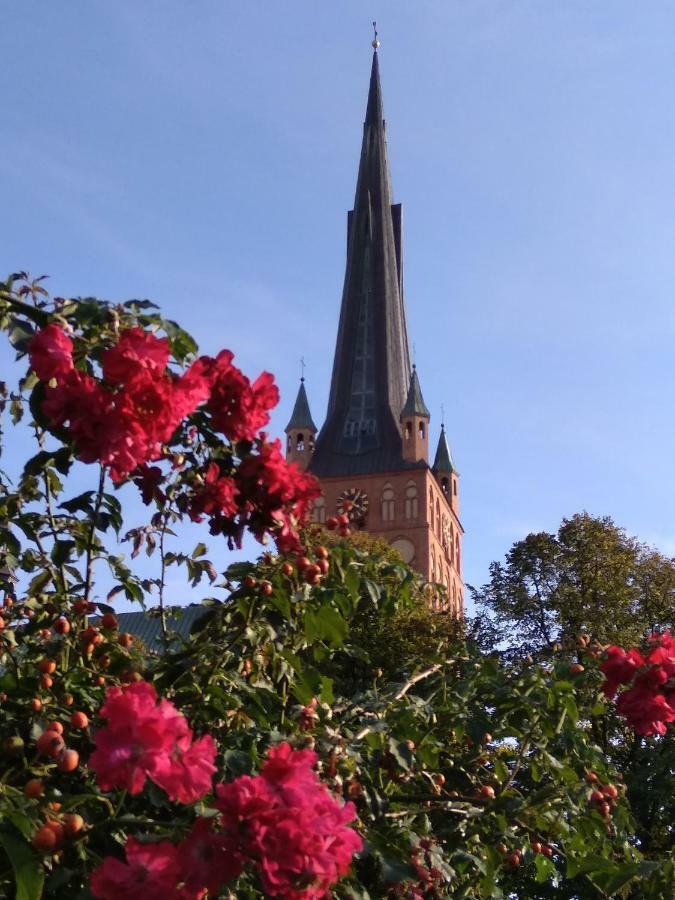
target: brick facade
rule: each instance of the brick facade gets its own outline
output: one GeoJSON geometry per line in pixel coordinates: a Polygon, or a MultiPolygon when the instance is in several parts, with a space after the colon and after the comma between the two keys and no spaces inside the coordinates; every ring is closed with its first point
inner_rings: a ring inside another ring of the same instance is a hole
{"type": "Polygon", "coordinates": [[[353,488],[365,492],[369,502],[368,513],[362,529],[375,536],[383,538],[400,552],[405,561],[409,563],[429,581],[442,584],[446,589],[446,595],[437,594],[432,601],[436,607],[446,609],[458,616],[463,615],[463,591],[461,560],[463,531],[458,514],[458,480],[454,472],[448,479],[449,492],[445,494],[439,482],[429,468],[416,468],[411,470],[345,478],[337,477],[320,479],[323,495],[315,506],[314,521],[321,522],[338,512],[339,499],[344,491],[353,488]]]}

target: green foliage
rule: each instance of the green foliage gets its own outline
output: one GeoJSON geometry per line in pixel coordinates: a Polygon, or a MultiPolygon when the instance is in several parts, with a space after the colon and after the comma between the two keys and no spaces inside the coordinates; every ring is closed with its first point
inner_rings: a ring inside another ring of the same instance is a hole
{"type": "MultiPolygon", "coordinates": [[[[104,856],[119,855],[128,835],[177,841],[184,837],[198,813],[209,814],[209,796],[194,808],[170,803],[163,791],[152,785],[136,796],[101,791],[86,764],[67,773],[37,752],[37,740],[50,721],[62,722],[67,743],[87,763],[106,687],[143,676],[187,716],[196,734],[211,733],[218,743],[218,782],[258,771],[267,748],[281,740],[316,749],[321,777],[343,800],[353,802],[365,846],[348,877],[334,889],[336,898],[424,897],[671,898],[675,887],[667,814],[672,809],[664,740],[642,740],[627,761],[612,744],[617,725],[608,703],[598,696],[600,676],[590,654],[584,673],[571,673],[567,656],[550,653],[538,663],[480,653],[462,640],[459,625],[425,606],[428,589],[387,545],[361,536],[343,540],[310,528],[303,537],[308,557],[326,562],[320,583],[309,584],[295,558],[266,553],[258,563],[236,563],[220,573],[215,566],[230,535],[218,535],[212,559],[205,543],[172,551],[165,544],[182,522],[181,490],[200,475],[200,454],[186,435],[192,423],[215,453],[234,453],[206,432],[196,413],[165,448],[173,470],[162,492],[152,496],[146,523],[128,530],[122,506],[104,471],[95,470],[91,490],[73,486],[73,449],[66,436],[47,431],[31,374],[7,398],[14,427],[29,426],[37,438],[36,452],[13,482],[0,473],[0,580],[7,598],[0,635],[0,897],[87,897],[88,875],[104,856]],[[143,605],[162,595],[168,569],[183,570],[193,598],[202,589],[204,612],[186,642],[166,631],[162,655],[147,653],[102,623],[91,632],[90,612],[105,613],[118,595],[143,605]],[[30,841],[47,818],[58,820],[71,811],[82,815],[87,825],[54,855],[38,851],[30,841]],[[589,802],[590,776],[618,789],[607,817],[589,802]],[[641,771],[644,782],[635,804],[642,820],[638,827],[617,766],[641,771]],[[143,549],[158,569],[151,578],[136,574],[133,563],[143,549]],[[73,710],[87,713],[93,729],[68,725],[73,710]],[[648,811],[662,810],[657,831],[644,831],[648,811]],[[42,779],[45,792],[34,797],[26,788],[30,779],[42,779]],[[46,681],[41,666],[46,659],[56,664],[46,681]]],[[[120,329],[136,324],[165,332],[171,340],[174,364],[182,364],[197,350],[190,336],[159,316],[147,301],[103,305],[92,299],[48,302],[41,282],[23,279],[0,290],[0,322],[20,356],[34,330],[53,320],[77,327],[86,350],[78,364],[91,366],[120,329]]],[[[511,576],[526,614],[533,575],[516,578],[518,564],[547,572],[562,567],[570,579],[594,570],[592,560],[577,568],[546,536],[496,579],[505,591],[511,576]]],[[[670,583],[655,560],[639,572],[652,597],[670,583]]],[[[230,897],[261,898],[258,885],[247,874],[231,887],[230,897]]],[[[570,629],[593,604],[576,581],[584,597],[568,614],[570,629]]],[[[604,592],[606,607],[613,589],[625,605],[628,591],[617,575],[604,592]]],[[[570,580],[555,596],[575,604],[570,580]]],[[[521,607],[508,602],[502,615],[520,614],[521,607]]],[[[533,615],[527,640],[538,637],[533,615]]],[[[628,566],[628,552],[617,555],[628,566]]]]}
{"type": "Polygon", "coordinates": [[[513,653],[526,654],[552,648],[558,642],[573,645],[579,632],[590,634],[602,644],[616,643],[625,647],[636,643],[656,627],[671,627],[675,620],[675,562],[628,535],[608,517],[595,518],[585,512],[564,520],[556,534],[534,533],[515,543],[508,552],[504,563],[492,562],[490,569],[490,581],[479,589],[471,588],[471,594],[478,611],[476,623],[483,646],[504,646],[513,653]]]}

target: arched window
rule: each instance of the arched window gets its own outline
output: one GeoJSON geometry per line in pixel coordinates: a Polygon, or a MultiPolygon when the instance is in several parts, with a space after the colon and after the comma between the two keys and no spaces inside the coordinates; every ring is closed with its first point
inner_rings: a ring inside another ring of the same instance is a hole
{"type": "Polygon", "coordinates": [[[455,566],[454,565],[455,561],[455,556],[454,545],[455,537],[454,528],[451,523],[450,530],[450,551],[451,565],[455,566]]]}
{"type": "Polygon", "coordinates": [[[459,573],[461,571],[460,558],[460,550],[459,537],[457,533],[455,539],[455,546],[456,568],[459,573]]]}
{"type": "Polygon", "coordinates": [[[454,496],[457,496],[457,480],[455,479],[453,479],[453,492],[454,496]]]}
{"type": "Polygon", "coordinates": [[[290,433],[287,437],[287,453],[291,451],[292,449],[292,441],[290,433]]]}
{"type": "Polygon", "coordinates": [[[296,451],[304,451],[305,447],[304,442],[304,438],[303,433],[298,433],[296,439],[296,451]]]}
{"type": "Polygon", "coordinates": [[[405,437],[408,442],[411,439],[412,435],[412,424],[408,421],[405,425],[405,437]]]}
{"type": "Polygon", "coordinates": [[[432,547],[431,554],[430,579],[432,582],[436,582],[436,566],[435,553],[432,547]]]}
{"type": "Polygon", "coordinates": [[[418,492],[417,487],[414,482],[410,481],[407,485],[405,491],[405,515],[406,519],[416,519],[418,516],[418,492]]]}
{"type": "Polygon", "coordinates": [[[310,433],[308,440],[309,448],[310,452],[313,452],[315,444],[314,435],[310,433]]]}
{"type": "Polygon", "coordinates": [[[389,482],[384,485],[381,498],[382,522],[390,522],[394,520],[395,516],[395,494],[393,488],[389,482]]]}
{"type": "Polygon", "coordinates": [[[431,486],[429,489],[429,527],[433,528],[434,513],[433,496],[433,492],[431,486]]]}
{"type": "Polygon", "coordinates": [[[443,477],[441,480],[441,487],[443,492],[445,496],[449,496],[449,482],[447,477],[443,477]]]}
{"type": "Polygon", "coordinates": [[[423,440],[425,436],[425,430],[423,421],[418,422],[418,437],[423,440]]]}
{"type": "Polygon", "coordinates": [[[314,501],[312,515],[313,521],[320,523],[324,523],[326,519],[326,508],[325,499],[322,495],[314,501]]]}
{"type": "Polygon", "coordinates": [[[440,537],[441,527],[441,520],[440,503],[438,499],[436,501],[436,517],[435,526],[437,535],[440,537]]]}

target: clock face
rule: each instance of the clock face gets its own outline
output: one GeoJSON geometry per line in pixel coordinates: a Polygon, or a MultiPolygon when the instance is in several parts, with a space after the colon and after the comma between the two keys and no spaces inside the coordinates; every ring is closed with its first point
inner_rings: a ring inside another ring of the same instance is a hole
{"type": "Polygon", "coordinates": [[[355,488],[351,488],[342,492],[338,498],[337,507],[339,513],[348,515],[351,521],[357,524],[362,524],[365,520],[367,516],[369,505],[369,501],[366,492],[361,489],[355,488]]]}

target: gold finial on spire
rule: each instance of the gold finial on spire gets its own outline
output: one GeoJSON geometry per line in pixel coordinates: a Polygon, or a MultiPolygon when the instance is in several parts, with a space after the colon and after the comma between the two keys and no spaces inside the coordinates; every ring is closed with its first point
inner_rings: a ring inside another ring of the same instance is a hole
{"type": "Polygon", "coordinates": [[[301,382],[304,382],[305,378],[304,375],[306,365],[305,362],[304,357],[300,357],[301,375],[301,382]]]}
{"type": "Polygon", "coordinates": [[[380,42],[378,38],[378,33],[377,28],[376,21],[373,21],[372,26],[373,24],[374,37],[372,42],[372,46],[376,52],[380,46],[380,42]]]}
{"type": "Polygon", "coordinates": [[[441,404],[441,428],[444,428],[444,404],[441,404]]]}

